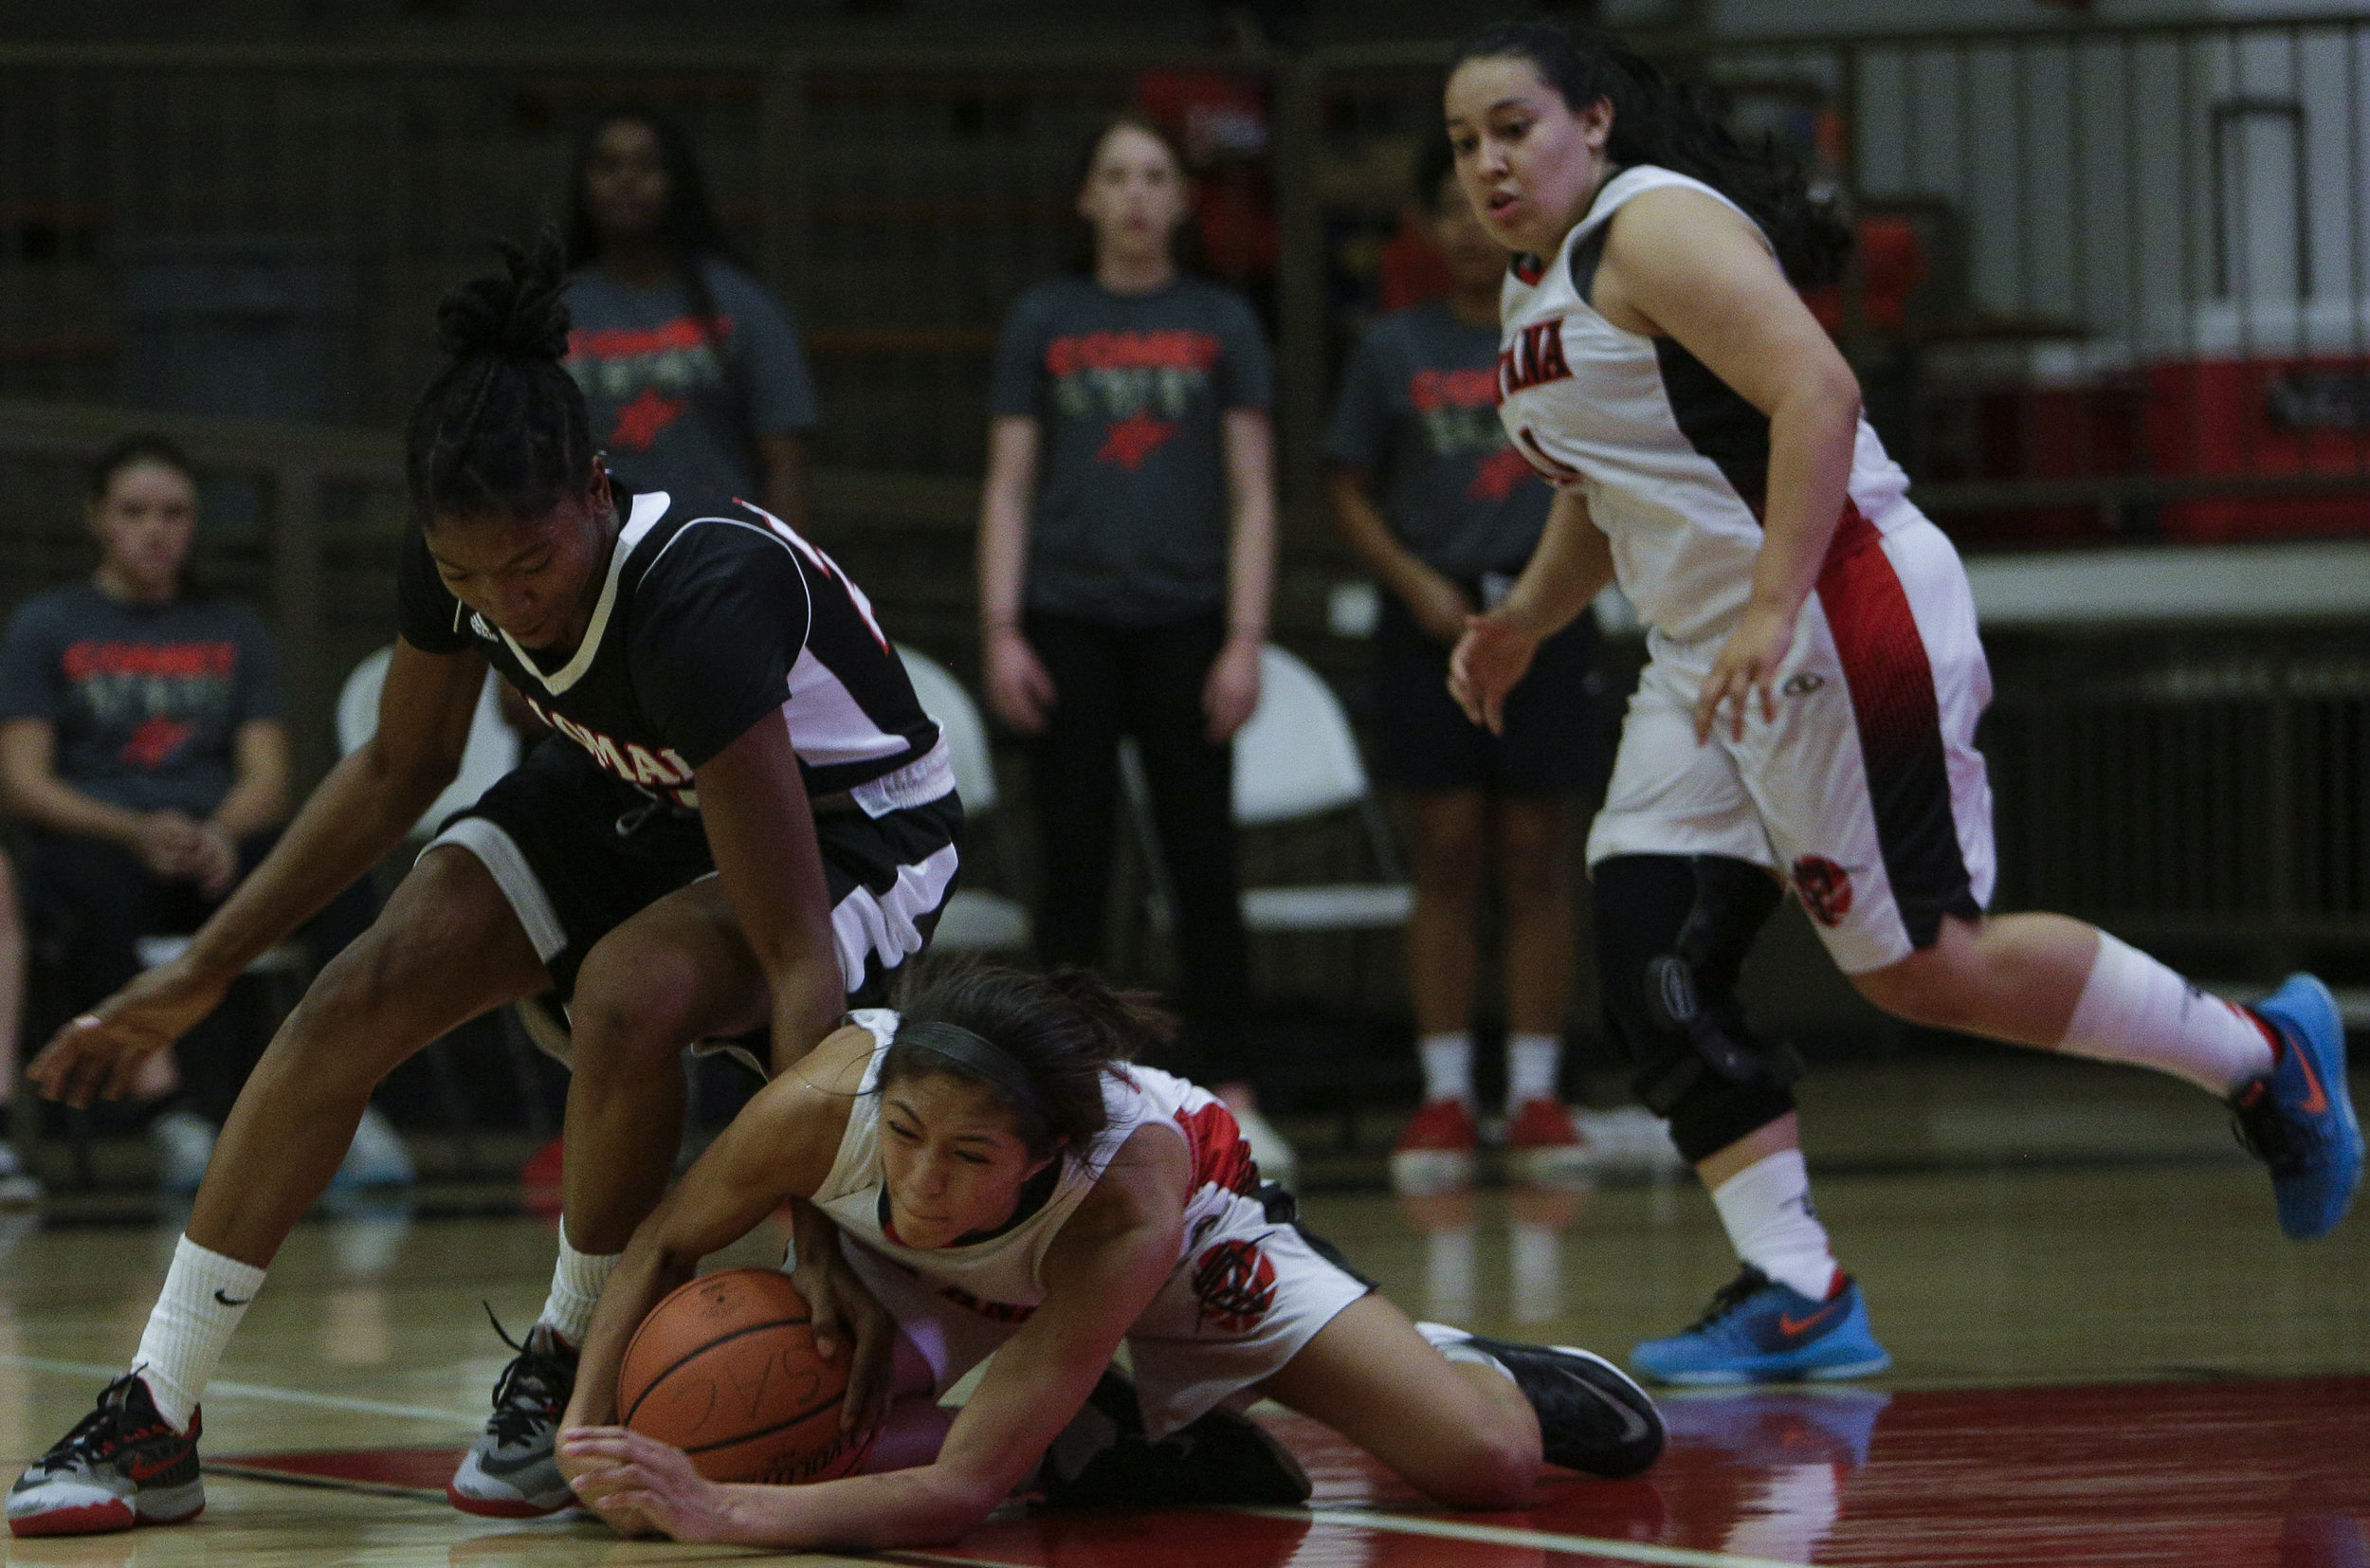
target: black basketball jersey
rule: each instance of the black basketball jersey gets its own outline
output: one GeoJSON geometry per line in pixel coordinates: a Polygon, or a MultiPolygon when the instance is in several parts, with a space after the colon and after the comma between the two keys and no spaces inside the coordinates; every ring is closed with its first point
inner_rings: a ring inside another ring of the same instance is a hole
{"type": "Polygon", "coordinates": [[[623,522],[590,624],[579,647],[553,669],[458,600],[443,584],[421,534],[410,535],[399,572],[402,637],[421,650],[443,655],[476,648],[521,692],[538,716],[584,750],[603,772],[655,796],[697,810],[693,773],[770,712],[782,711],[811,796],[848,791],[870,815],[938,798],[954,785],[948,756],[865,595],[827,556],[766,511],[744,501],[619,492],[623,522]]]}

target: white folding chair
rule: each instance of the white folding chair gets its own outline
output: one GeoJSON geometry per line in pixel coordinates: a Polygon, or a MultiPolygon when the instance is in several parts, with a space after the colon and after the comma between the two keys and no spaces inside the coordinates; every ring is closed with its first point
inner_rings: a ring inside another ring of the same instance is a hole
{"type": "MultiPolygon", "coordinates": [[[[984,722],[968,691],[947,668],[919,650],[901,644],[897,647],[922,707],[939,724],[947,742],[965,815],[966,850],[977,844],[985,852],[992,842],[981,830],[998,803],[998,792],[984,722]]],[[[1005,952],[1028,947],[1033,936],[1029,911],[1017,901],[1000,893],[971,887],[958,888],[943,909],[932,941],[933,951],[955,953],[1005,952]]]]}
{"type": "MultiPolygon", "coordinates": [[[[500,677],[489,668],[481,691],[458,775],[411,829],[409,836],[415,840],[428,838],[447,816],[474,803],[495,782],[518,766],[522,752],[518,736],[501,715],[498,695],[500,677]]],[[[348,676],[340,691],[336,709],[336,728],[340,756],[349,755],[369,740],[375,731],[382,691],[392,656],[392,647],[379,648],[364,658],[348,676]]]]}

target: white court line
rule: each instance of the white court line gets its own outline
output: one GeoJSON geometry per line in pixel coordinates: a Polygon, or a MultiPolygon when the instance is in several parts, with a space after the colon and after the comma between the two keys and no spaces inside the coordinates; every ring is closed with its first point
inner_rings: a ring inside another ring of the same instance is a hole
{"type": "MultiPolygon", "coordinates": [[[[207,1397],[238,1398],[457,1424],[470,1428],[480,1427],[485,1419],[483,1413],[390,1403],[227,1379],[215,1379],[208,1385],[207,1397]]],[[[110,1381],[122,1376],[122,1366],[82,1363],[0,1352],[0,1364],[36,1371],[110,1381]]]]}
{"type": "Polygon", "coordinates": [[[1305,1520],[1313,1516],[1319,1522],[1347,1524],[1377,1531],[1471,1542],[1531,1548],[1670,1568],[1806,1568],[1803,1564],[1632,1541],[1397,1515],[1339,1506],[1309,1509],[1264,1507],[1229,1508],[1218,1511],[1280,1520],[1305,1520]]]}

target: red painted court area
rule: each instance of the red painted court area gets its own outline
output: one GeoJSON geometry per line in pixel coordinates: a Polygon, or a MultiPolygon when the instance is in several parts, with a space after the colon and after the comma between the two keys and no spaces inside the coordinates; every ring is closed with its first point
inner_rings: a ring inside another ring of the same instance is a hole
{"type": "MultiPolygon", "coordinates": [[[[1910,1568],[2370,1568],[2370,1377],[2210,1381],[1888,1395],[1856,1388],[1681,1395],[1666,1400],[1672,1447],[1649,1477],[1614,1484],[1560,1476],[1541,1484],[1530,1509],[1495,1515],[1440,1513],[1326,1429],[1294,1416],[1276,1420],[1317,1483],[1312,1510],[1031,1514],[994,1522],[946,1551],[893,1554],[905,1562],[989,1563],[1013,1568],[1562,1568],[1562,1564],[1643,1563],[1683,1568],[1750,1568],[1772,1563],[1910,1568]]],[[[439,1449],[249,1456],[213,1468],[248,1476],[439,1497],[458,1451],[439,1449]]]]}

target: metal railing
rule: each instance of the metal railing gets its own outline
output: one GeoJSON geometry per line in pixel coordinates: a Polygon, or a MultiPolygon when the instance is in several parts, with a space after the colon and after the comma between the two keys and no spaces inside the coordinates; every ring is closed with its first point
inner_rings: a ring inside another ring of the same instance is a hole
{"type": "MultiPolygon", "coordinates": [[[[218,574],[270,604],[302,714],[325,715],[338,675],[393,630],[387,576],[402,511],[392,425],[432,364],[431,303],[497,233],[517,234],[555,209],[573,131],[598,104],[653,101],[689,125],[741,253],[798,308],[825,404],[814,509],[825,535],[907,637],[968,668],[969,539],[991,345],[1009,300],[1066,258],[1076,144],[1098,115],[1196,71],[1263,95],[1272,143],[1242,210],[1272,228],[1280,262],[1257,285],[1277,329],[1289,523],[1280,625],[1337,669],[1358,656],[1319,630],[1332,542],[1319,505],[1319,434],[1339,358],[1371,310],[1416,141],[1434,121],[1438,51],[1345,48],[1271,62],[1079,51],[1015,58],[693,52],[660,54],[11,48],[0,51],[0,585],[7,598],[86,569],[72,466],[130,427],[164,425],[212,468],[252,476],[263,500],[252,528],[215,539],[218,574]],[[280,312],[321,373],[308,427],[127,412],[151,320],[127,286],[139,267],[204,259],[203,241],[282,239],[280,312]]],[[[1668,45],[1661,53],[1723,93],[1739,124],[1791,139],[1850,198],[1869,242],[1832,309],[1876,415],[1918,479],[1917,498],[1963,538],[2204,537],[2370,527],[2370,236],[2361,170],[2370,21],[2322,20],[1668,45]]],[[[2154,633],[2079,642],[2025,632],[2001,643],[1994,747],[2007,900],[2091,912],[2140,937],[2231,942],[2258,970],[2279,952],[2366,951],[2363,698],[2316,634],[2187,642],[2154,633]]],[[[326,762],[326,721],[297,726],[307,777],[326,762]]]]}
{"type": "MultiPolygon", "coordinates": [[[[214,410],[389,427],[430,369],[433,300],[486,256],[484,242],[556,213],[574,134],[600,105],[652,102],[689,129],[740,253],[798,309],[825,400],[824,460],[852,468],[969,476],[980,464],[989,355],[1011,299],[1073,254],[1075,156],[1095,119],[1134,99],[1233,94],[1268,139],[1230,165],[1221,238],[1278,334],[1285,465],[1298,527],[1318,536],[1318,440],[1340,357],[1375,304],[1381,243],[1400,222],[1415,144],[1436,122],[1440,47],[1331,48],[1291,58],[1185,57],[1113,49],[931,55],[847,52],[234,49],[0,47],[0,396],[151,397],[159,291],[242,243],[278,281],[279,299],[223,300],[223,317],[281,315],[301,386],[203,389],[214,410]]],[[[2204,537],[2370,526],[2370,215],[2364,215],[2370,20],[2325,18],[1899,36],[1649,42],[1674,68],[1715,88],[1742,130],[1774,135],[1850,200],[1865,243],[1831,309],[1883,428],[1934,510],[1966,536],[2040,538],[2139,532],[2204,537]]]]}

